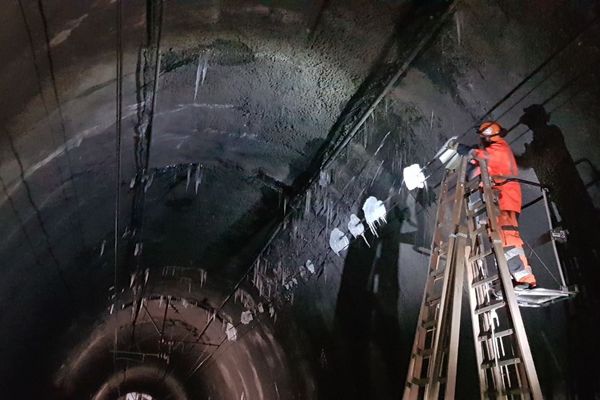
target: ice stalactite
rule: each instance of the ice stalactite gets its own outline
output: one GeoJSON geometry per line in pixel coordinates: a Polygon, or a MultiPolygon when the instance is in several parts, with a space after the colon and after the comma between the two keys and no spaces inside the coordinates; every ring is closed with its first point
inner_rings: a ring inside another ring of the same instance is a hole
{"type": "Polygon", "coordinates": [[[315,267],[312,261],[311,260],[307,260],[305,264],[306,269],[312,274],[316,273],[315,272],[315,267]]]}
{"type": "Polygon", "coordinates": [[[186,185],[186,193],[188,190],[191,179],[192,165],[193,164],[189,164],[187,168],[186,185]]]}
{"type": "Polygon", "coordinates": [[[203,173],[202,169],[200,165],[198,165],[196,169],[195,176],[195,192],[196,196],[198,193],[198,189],[201,183],[202,183],[203,173]]]}
{"type": "Polygon", "coordinates": [[[311,207],[311,203],[312,191],[310,190],[309,189],[306,193],[305,200],[304,217],[306,217],[310,212],[311,207]]]}
{"type": "Polygon", "coordinates": [[[372,233],[376,236],[378,236],[376,231],[377,223],[385,223],[387,222],[385,217],[387,212],[384,203],[373,196],[370,196],[365,202],[362,208],[365,216],[365,219],[372,233]]]}
{"type": "Polygon", "coordinates": [[[413,164],[404,168],[403,173],[403,181],[406,186],[408,190],[412,190],[416,188],[424,188],[426,182],[426,178],[424,174],[422,169],[419,164],[413,164]]]}
{"type": "Polygon", "coordinates": [[[241,322],[243,325],[247,325],[253,320],[253,316],[251,311],[250,310],[246,310],[241,313],[241,322]]]}
{"type": "Polygon", "coordinates": [[[227,339],[230,341],[236,341],[237,339],[237,329],[231,323],[227,322],[226,330],[227,339]]]}
{"type": "Polygon", "coordinates": [[[348,228],[350,232],[353,236],[354,238],[358,238],[360,236],[362,237],[368,246],[369,246],[369,244],[364,234],[365,230],[364,226],[361,221],[355,214],[351,214],[350,219],[348,223],[348,228]]]}
{"type": "Polygon", "coordinates": [[[345,234],[340,230],[338,228],[334,228],[331,233],[329,242],[332,250],[338,255],[340,255],[339,253],[345,249],[349,246],[349,240],[345,234]]]}

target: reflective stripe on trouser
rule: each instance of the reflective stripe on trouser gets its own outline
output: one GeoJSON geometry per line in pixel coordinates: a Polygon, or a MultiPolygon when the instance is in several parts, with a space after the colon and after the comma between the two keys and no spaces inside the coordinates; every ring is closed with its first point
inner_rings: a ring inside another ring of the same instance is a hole
{"type": "Polygon", "coordinates": [[[522,247],[517,247],[512,246],[504,248],[504,252],[507,262],[509,270],[517,282],[524,280],[527,276],[532,274],[526,258],[525,253],[522,247]]]}
{"type": "Polygon", "coordinates": [[[520,283],[526,283],[535,285],[535,278],[530,267],[523,248],[524,243],[521,238],[518,228],[518,224],[517,213],[513,211],[501,211],[497,221],[500,228],[500,233],[504,248],[505,255],[509,269],[515,280],[520,283]]]}

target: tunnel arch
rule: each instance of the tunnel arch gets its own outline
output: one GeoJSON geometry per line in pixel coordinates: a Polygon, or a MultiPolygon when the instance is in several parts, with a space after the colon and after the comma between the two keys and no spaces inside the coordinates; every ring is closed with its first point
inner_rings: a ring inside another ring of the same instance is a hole
{"type": "MultiPolygon", "coordinates": [[[[333,257],[326,242],[333,226],[345,227],[349,213],[358,213],[367,195],[390,198],[398,192],[400,168],[410,162],[424,162],[448,136],[467,129],[590,21],[597,11],[591,4],[538,4],[538,10],[510,1],[459,4],[329,169],[305,192],[298,193],[302,175],[319,176],[312,161],[353,126],[391,75],[420,40],[420,28],[434,26],[451,2],[359,1],[350,2],[165,0],[161,71],[145,213],[144,260],[152,285],[143,298],[164,312],[164,298],[200,302],[213,311],[226,301],[218,319],[239,325],[243,311],[253,311],[248,336],[234,342],[206,368],[197,388],[175,373],[165,380],[173,392],[186,392],[189,398],[282,398],[395,397],[399,394],[423,280],[421,247],[427,247],[435,196],[389,201],[391,218],[378,237],[367,237],[372,249],[353,241],[349,252],[333,257]],[[203,278],[192,276],[193,296],[163,276],[165,264],[207,273],[206,286],[196,287],[203,278]],[[253,302],[244,304],[233,289],[241,289],[253,302]]],[[[0,382],[9,394],[28,381],[24,371],[33,370],[41,379],[27,390],[59,398],[95,395],[110,379],[111,318],[118,313],[127,322],[132,303],[110,315],[115,299],[129,296],[130,271],[124,254],[115,275],[112,232],[114,209],[114,1],[90,0],[62,6],[57,3],[16,1],[7,9],[0,47],[8,62],[0,68],[3,130],[0,134],[0,217],[3,325],[0,382]],[[101,354],[107,367],[101,371],[95,362],[74,360],[95,337],[104,344],[87,354],[101,354]],[[51,82],[39,3],[45,11],[56,88],[51,82]],[[33,38],[33,57],[21,16],[20,3],[33,38]],[[35,78],[35,67],[41,75],[41,97],[35,79],[15,79],[27,73],[35,78]]],[[[568,151],[598,166],[597,84],[587,65],[598,56],[597,30],[591,29],[575,45],[568,45],[492,115],[509,126],[518,121],[523,107],[546,101],[554,122],[564,130],[568,151]]],[[[139,104],[136,71],[138,53],[145,34],[145,1],[133,1],[125,6],[124,98],[121,236],[123,253],[134,252],[127,246],[133,166],[133,132],[139,104]]],[[[563,361],[579,372],[582,360],[564,353],[579,353],[580,347],[558,345],[570,338],[566,312],[556,309],[544,314],[527,315],[533,330],[560,320],[560,328],[533,338],[534,350],[546,366],[541,373],[545,392],[557,395],[584,389],[576,375],[560,368],[563,361]]],[[[145,378],[167,368],[163,360],[148,370],[132,361],[131,368],[145,378]]],[[[211,325],[206,334],[213,339],[226,339],[226,323],[211,325]]],[[[202,329],[205,315],[169,320],[202,329]]],[[[515,130],[515,149],[522,150],[529,133],[515,130]]],[[[540,232],[535,222],[525,225],[531,239],[540,232]]],[[[148,338],[156,333],[149,319],[143,325],[148,338]]],[[[589,196],[598,205],[598,191],[592,185],[589,196]]],[[[197,365],[186,360],[181,369],[197,365]]],[[[585,181],[594,174],[583,170],[585,181]]],[[[143,384],[130,389],[143,392],[143,384]]]]}

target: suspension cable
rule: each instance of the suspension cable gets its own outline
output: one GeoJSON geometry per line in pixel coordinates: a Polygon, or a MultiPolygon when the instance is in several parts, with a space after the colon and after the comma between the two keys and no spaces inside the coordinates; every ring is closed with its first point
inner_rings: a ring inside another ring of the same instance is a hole
{"type": "MultiPolygon", "coordinates": [[[[120,189],[122,177],[122,158],[121,154],[122,132],[122,96],[123,74],[123,54],[122,31],[122,0],[117,0],[115,5],[116,9],[116,91],[115,95],[116,110],[115,114],[116,118],[115,156],[116,156],[115,178],[114,231],[114,265],[113,290],[115,295],[114,300],[116,302],[116,293],[118,293],[119,245],[119,237],[120,229],[119,222],[121,198],[120,189]]],[[[118,328],[115,327],[113,347],[113,369],[116,373],[117,363],[118,337],[118,328]]],[[[120,384],[117,388],[120,396],[120,384]]]]}
{"type": "MultiPolygon", "coordinates": [[[[27,18],[26,12],[21,0],[16,0],[18,5],[21,17],[27,36],[29,47],[29,49],[36,78],[38,91],[45,114],[46,118],[50,123],[50,112],[42,84],[42,76],[38,58],[36,54],[32,30],[27,18]]],[[[61,184],[61,193],[65,202],[68,202],[68,196],[65,189],[67,180],[66,182],[62,169],[58,163],[55,164],[61,184]]],[[[82,241],[82,246],[85,247],[81,217],[77,206],[77,225],[71,225],[79,231],[79,236],[82,241]]],[[[65,149],[65,154],[69,151],[64,130],[63,132],[62,139],[63,145],[65,149]]],[[[69,170],[68,172],[72,178],[73,176],[73,171],[69,162],[67,166],[69,170]]],[[[49,124],[49,128],[55,138],[57,132],[53,129],[52,124],[49,124]]]]}
{"type": "MultiPolygon", "coordinates": [[[[503,97],[499,100],[483,115],[479,119],[479,123],[489,116],[515,93],[555,58],[559,55],[600,20],[600,16],[597,16],[561,46],[555,50],[555,51],[533,70],[528,75],[503,97]]],[[[458,136],[460,138],[464,137],[474,127],[470,127],[458,136]]]]}
{"type": "Polygon", "coordinates": [[[45,42],[46,53],[48,64],[48,69],[53,93],[56,104],[65,152],[65,156],[70,174],[70,185],[73,191],[74,199],[76,204],[75,211],[77,215],[78,227],[84,247],[85,247],[85,237],[80,209],[80,204],[78,192],[74,180],[74,169],[72,163],[70,151],[67,142],[66,125],[61,101],[59,97],[53,57],[51,49],[51,40],[50,40],[48,23],[43,4],[43,0],[38,0],[37,3],[42,22],[45,42]]]}

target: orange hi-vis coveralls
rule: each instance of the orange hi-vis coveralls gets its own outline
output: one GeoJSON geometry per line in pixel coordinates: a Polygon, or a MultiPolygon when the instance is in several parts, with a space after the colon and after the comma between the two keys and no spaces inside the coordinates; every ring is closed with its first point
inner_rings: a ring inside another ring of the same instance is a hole
{"type": "Polygon", "coordinates": [[[498,220],[498,224],[509,269],[516,283],[526,284],[532,287],[536,287],[536,280],[530,267],[523,248],[524,243],[520,236],[518,228],[518,217],[521,211],[522,203],[521,187],[519,182],[503,180],[500,176],[518,176],[517,164],[512,150],[507,142],[499,136],[495,136],[489,145],[483,148],[473,150],[474,162],[478,159],[482,159],[486,161],[489,174],[495,185],[493,190],[497,190],[500,213],[498,220]]]}

